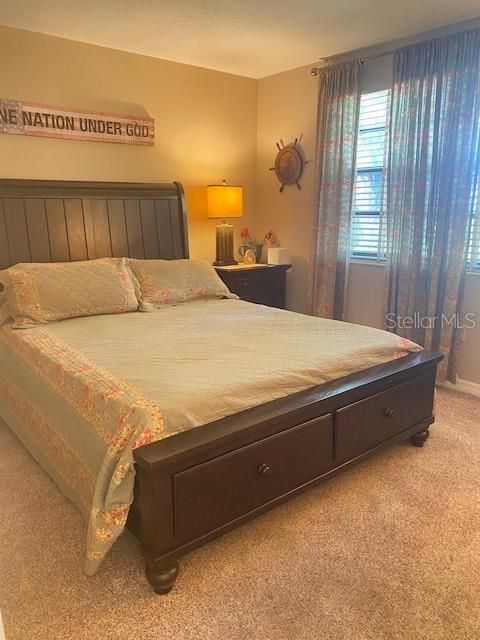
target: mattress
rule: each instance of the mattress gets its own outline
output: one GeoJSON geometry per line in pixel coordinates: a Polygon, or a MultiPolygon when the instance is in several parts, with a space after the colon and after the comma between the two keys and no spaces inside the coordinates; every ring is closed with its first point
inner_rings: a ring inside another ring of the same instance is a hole
{"type": "Polygon", "coordinates": [[[123,530],[133,495],[134,474],[133,449],[252,407],[403,356],[421,348],[407,340],[381,330],[274,309],[237,300],[203,300],[167,307],[147,313],[137,312],[72,319],[24,330],[15,330],[7,323],[0,328],[0,413],[37,460],[84,515],[88,523],[85,572],[94,573],[113,542],[123,530]]]}

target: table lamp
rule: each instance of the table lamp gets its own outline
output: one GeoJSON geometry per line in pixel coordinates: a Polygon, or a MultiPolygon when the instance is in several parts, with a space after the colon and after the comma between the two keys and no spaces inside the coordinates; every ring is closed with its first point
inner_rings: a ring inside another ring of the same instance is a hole
{"type": "Polygon", "coordinates": [[[231,265],[237,263],[233,255],[233,241],[234,227],[226,222],[225,218],[243,217],[243,188],[239,186],[235,186],[227,185],[224,179],[221,185],[207,185],[207,209],[209,218],[223,218],[223,223],[216,225],[216,257],[214,265],[221,266],[231,265]]]}

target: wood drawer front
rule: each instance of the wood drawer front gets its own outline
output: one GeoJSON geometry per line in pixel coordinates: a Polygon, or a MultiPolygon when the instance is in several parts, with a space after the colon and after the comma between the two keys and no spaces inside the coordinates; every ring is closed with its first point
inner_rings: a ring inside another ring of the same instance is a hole
{"type": "Polygon", "coordinates": [[[243,299],[251,298],[253,302],[260,299],[264,290],[262,285],[256,278],[248,277],[237,277],[233,279],[231,286],[231,290],[243,299]]]}
{"type": "Polygon", "coordinates": [[[341,463],[369,450],[392,437],[432,416],[433,404],[434,378],[431,372],[429,373],[370,397],[335,411],[336,462],[341,463]]]}
{"type": "Polygon", "coordinates": [[[228,274],[222,274],[222,278],[232,293],[234,293],[244,300],[252,302],[259,303],[263,300],[264,289],[261,284],[255,279],[248,275],[228,274]]]}
{"type": "Polygon", "coordinates": [[[285,286],[286,270],[279,270],[275,268],[267,267],[242,271],[222,271],[218,272],[221,278],[230,290],[244,300],[255,303],[282,308],[285,306],[285,286]]]}
{"type": "Polygon", "coordinates": [[[333,418],[330,414],[292,428],[174,475],[175,527],[175,538],[181,542],[193,539],[235,519],[307,482],[326,471],[331,466],[333,454],[333,418]]]}

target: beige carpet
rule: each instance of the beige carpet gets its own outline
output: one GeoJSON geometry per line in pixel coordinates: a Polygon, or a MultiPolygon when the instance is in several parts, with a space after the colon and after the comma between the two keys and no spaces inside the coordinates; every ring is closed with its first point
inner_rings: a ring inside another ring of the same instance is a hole
{"type": "Polygon", "coordinates": [[[83,529],[82,519],[5,426],[0,428],[0,604],[4,619],[7,640],[119,639],[126,640],[214,639],[219,640],[395,640],[477,640],[480,636],[480,400],[444,390],[438,394],[437,423],[427,444],[422,450],[406,445],[397,445],[183,559],[175,590],[167,597],[155,596],[144,579],[143,564],[135,540],[128,533],[117,543],[100,573],[91,579],[81,572],[83,529]]]}

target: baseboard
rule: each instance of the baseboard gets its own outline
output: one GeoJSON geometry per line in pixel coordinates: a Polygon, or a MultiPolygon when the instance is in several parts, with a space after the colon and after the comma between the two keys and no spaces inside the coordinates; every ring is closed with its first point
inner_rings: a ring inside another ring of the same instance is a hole
{"type": "Polygon", "coordinates": [[[449,382],[442,383],[440,386],[449,389],[469,394],[480,398],[480,384],[458,378],[456,384],[449,382]]]}

